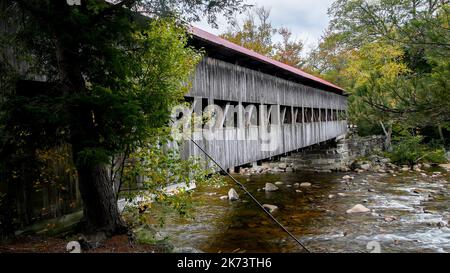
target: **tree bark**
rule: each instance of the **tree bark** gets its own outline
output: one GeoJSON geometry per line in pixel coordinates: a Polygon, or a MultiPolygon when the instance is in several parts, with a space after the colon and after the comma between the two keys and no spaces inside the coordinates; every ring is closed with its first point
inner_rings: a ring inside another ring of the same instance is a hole
{"type": "Polygon", "coordinates": [[[91,233],[103,232],[108,236],[126,233],[127,229],[120,216],[113,184],[114,183],[110,178],[109,167],[104,163],[94,154],[86,153],[86,151],[95,150],[98,139],[98,133],[92,117],[92,110],[87,106],[81,106],[70,110],[74,113],[74,122],[71,127],[71,139],[73,155],[73,159],[77,170],[78,176],[79,188],[83,203],[84,214],[84,218],[86,226],[86,232],[91,233]]]}
{"type": "Polygon", "coordinates": [[[438,125],[438,131],[440,139],[443,143],[444,144],[445,144],[445,140],[443,132],[442,127],[441,125],[438,125]]]}
{"type": "Polygon", "coordinates": [[[391,143],[392,139],[392,125],[391,123],[387,129],[386,128],[383,122],[380,121],[380,123],[382,127],[383,131],[385,135],[385,145],[384,143],[385,150],[389,152],[392,151],[392,147],[391,143]]]}
{"type": "Polygon", "coordinates": [[[88,164],[80,163],[77,167],[80,192],[83,202],[84,219],[86,223],[86,231],[90,233],[103,232],[108,236],[116,234],[122,234],[127,232],[127,228],[122,220],[119,212],[115,193],[111,182],[108,178],[108,167],[104,164],[88,164]]]}

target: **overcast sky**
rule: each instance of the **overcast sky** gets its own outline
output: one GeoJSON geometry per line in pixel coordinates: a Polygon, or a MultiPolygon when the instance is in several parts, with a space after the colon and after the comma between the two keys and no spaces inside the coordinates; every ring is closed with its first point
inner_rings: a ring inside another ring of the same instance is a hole
{"type": "MultiPolygon", "coordinates": [[[[284,26],[289,28],[293,33],[293,37],[301,39],[304,42],[306,51],[313,46],[317,45],[318,40],[328,25],[329,19],[327,12],[328,7],[330,7],[334,0],[247,0],[247,3],[265,7],[271,9],[270,20],[274,27],[279,27],[284,26]]],[[[220,34],[227,30],[227,26],[225,20],[219,19],[220,24],[219,29],[214,29],[205,22],[200,22],[193,25],[215,34],[220,34]]],[[[245,17],[243,15],[237,18],[245,17]]]]}

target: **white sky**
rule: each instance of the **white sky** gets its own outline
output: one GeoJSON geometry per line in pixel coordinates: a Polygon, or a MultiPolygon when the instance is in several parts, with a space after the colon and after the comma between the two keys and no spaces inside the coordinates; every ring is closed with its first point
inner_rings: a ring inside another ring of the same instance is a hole
{"type": "MultiPolygon", "coordinates": [[[[294,38],[302,40],[305,45],[305,51],[309,51],[310,48],[316,45],[320,37],[328,25],[329,19],[327,14],[327,10],[335,0],[247,0],[247,3],[259,6],[263,6],[271,9],[271,13],[269,19],[274,27],[288,27],[292,32],[294,38]]],[[[217,35],[227,31],[226,19],[225,21],[222,17],[219,21],[219,29],[215,29],[210,26],[204,21],[193,24],[202,29],[217,35]]],[[[245,17],[245,14],[237,17],[240,18],[245,17]]]]}

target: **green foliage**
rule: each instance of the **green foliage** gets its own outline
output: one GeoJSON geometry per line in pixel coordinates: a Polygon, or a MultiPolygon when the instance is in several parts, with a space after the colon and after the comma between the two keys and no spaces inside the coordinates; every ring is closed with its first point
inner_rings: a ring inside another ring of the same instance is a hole
{"type": "MultiPolygon", "coordinates": [[[[171,107],[183,99],[190,86],[187,80],[202,56],[195,49],[186,46],[188,38],[183,27],[170,20],[159,20],[151,22],[142,29],[132,33],[128,50],[116,51],[114,56],[106,60],[110,54],[103,52],[95,58],[83,57],[90,67],[86,75],[90,80],[87,84],[88,92],[68,95],[62,93],[54,87],[49,91],[36,96],[14,95],[8,96],[6,102],[0,105],[2,124],[0,128],[2,145],[1,156],[10,158],[0,163],[5,172],[12,173],[17,168],[22,168],[21,162],[26,162],[30,158],[36,158],[36,150],[47,150],[61,144],[73,142],[75,136],[78,146],[84,147],[76,153],[77,164],[109,163],[112,156],[137,149],[145,138],[151,136],[167,123],[171,107]],[[111,62],[107,67],[105,62],[111,62]],[[111,75],[105,77],[105,72],[111,75]],[[89,127],[82,129],[78,126],[89,127]]],[[[37,169],[30,164],[26,164],[28,169],[37,169]]]]}
{"type": "Polygon", "coordinates": [[[437,148],[439,149],[431,150],[424,155],[423,162],[427,162],[439,164],[447,163],[447,160],[445,154],[445,149],[441,148],[437,148]]]}
{"type": "Polygon", "coordinates": [[[123,183],[131,188],[138,188],[137,190],[126,195],[129,200],[137,196],[145,196],[148,201],[141,203],[141,206],[151,207],[153,203],[171,208],[177,212],[182,216],[186,216],[191,208],[190,197],[191,191],[187,191],[182,187],[168,191],[166,187],[182,183],[187,187],[194,185],[199,186],[203,184],[210,184],[217,185],[224,182],[221,176],[213,169],[206,166],[206,162],[199,158],[192,157],[184,160],[177,149],[168,147],[175,144],[173,142],[169,143],[170,138],[163,134],[147,140],[144,145],[130,155],[124,170],[124,178],[123,183]],[[141,178],[142,185],[137,185],[136,181],[136,177],[141,178]]]}
{"type": "MultiPolygon", "coordinates": [[[[1,1],[0,17],[5,28],[0,29],[0,74],[2,93],[0,97],[0,175],[2,184],[14,185],[16,179],[26,182],[34,181],[42,171],[39,157],[43,152],[66,144],[70,147],[80,184],[80,190],[96,187],[112,187],[114,181],[93,184],[93,169],[107,171],[106,167],[114,158],[147,148],[145,142],[149,138],[159,134],[160,128],[167,126],[171,107],[179,102],[190,88],[189,79],[201,56],[198,51],[188,46],[187,23],[206,17],[210,23],[214,23],[218,13],[228,17],[245,7],[241,0],[211,1],[172,0],[105,1],[89,0],[81,1],[81,5],[69,6],[64,0],[1,1]],[[27,64],[18,66],[23,60],[27,64]],[[138,14],[137,10],[148,17],[138,14]],[[13,56],[4,56],[5,52],[13,56]]],[[[100,199],[105,202],[112,202],[112,190],[97,189],[101,196],[87,200],[91,195],[82,193],[84,205],[95,204],[100,199]]],[[[117,214],[111,211],[99,211],[99,219],[115,218],[103,223],[118,223],[117,214]]],[[[110,228],[115,232],[116,227],[96,227],[101,229],[110,228]]],[[[97,221],[88,218],[92,225],[96,225],[97,221]]],[[[88,211],[96,211],[96,207],[91,207],[88,211]]],[[[105,175],[97,179],[109,179],[105,175]]]]}
{"type": "Polygon", "coordinates": [[[424,137],[420,136],[415,136],[408,134],[405,135],[397,138],[393,147],[393,151],[388,154],[392,161],[397,164],[403,164],[411,166],[418,163],[422,162],[433,163],[446,163],[445,153],[445,149],[433,149],[422,143],[424,137]]]}
{"type": "Polygon", "coordinates": [[[358,135],[362,136],[379,135],[383,135],[383,131],[380,125],[379,124],[375,124],[368,119],[366,119],[360,118],[357,123],[358,127],[358,135]]]}
{"type": "Polygon", "coordinates": [[[450,90],[449,86],[450,72],[449,51],[450,47],[449,22],[450,5],[445,1],[411,0],[384,0],[376,1],[354,0],[336,0],[328,11],[332,19],[328,29],[317,48],[309,55],[306,69],[344,87],[352,95],[349,99],[349,109],[350,121],[360,127],[367,127],[367,122],[372,123],[375,128],[382,124],[388,137],[392,129],[398,125],[408,129],[422,127],[446,128],[450,121],[450,90]]]}
{"type": "Polygon", "coordinates": [[[348,79],[343,75],[343,71],[348,65],[348,58],[351,51],[347,48],[343,42],[343,36],[339,33],[335,33],[329,30],[327,30],[320,40],[318,46],[310,51],[305,61],[303,68],[306,71],[315,75],[322,77],[327,80],[344,88],[348,88],[348,79]]]}

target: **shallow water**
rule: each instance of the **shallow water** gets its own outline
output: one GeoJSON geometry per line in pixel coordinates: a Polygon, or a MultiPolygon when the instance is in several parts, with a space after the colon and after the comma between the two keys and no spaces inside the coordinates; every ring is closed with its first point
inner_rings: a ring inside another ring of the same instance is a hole
{"type": "MultiPolygon", "coordinates": [[[[409,172],[397,175],[376,173],[350,174],[356,178],[346,183],[342,178],[346,173],[317,173],[296,172],[292,173],[269,174],[248,176],[236,176],[261,203],[275,205],[280,208],[273,215],[282,223],[313,252],[370,252],[368,242],[379,244],[381,252],[450,252],[450,228],[440,227],[436,223],[449,218],[450,192],[450,178],[444,171],[442,176],[432,178],[430,172],[426,177],[416,172],[409,172]],[[283,181],[279,191],[267,193],[260,189],[268,182],[283,181]],[[345,211],[357,204],[362,204],[373,211],[368,213],[346,214],[345,211]],[[312,182],[312,187],[293,187],[296,182],[312,182]],[[428,192],[418,194],[413,192],[417,187],[428,192]],[[389,222],[384,219],[389,216],[395,216],[397,220],[389,222]],[[347,196],[337,196],[342,192],[347,196]],[[297,188],[303,193],[296,193],[297,188]]],[[[238,187],[229,182],[229,185],[217,188],[212,186],[198,187],[193,194],[194,211],[189,218],[181,218],[176,215],[169,215],[161,232],[169,236],[171,242],[178,247],[193,247],[205,252],[302,252],[301,248],[254,204],[238,187]],[[234,187],[242,198],[238,201],[220,200],[219,196],[226,195],[230,187],[234,187]]]]}

